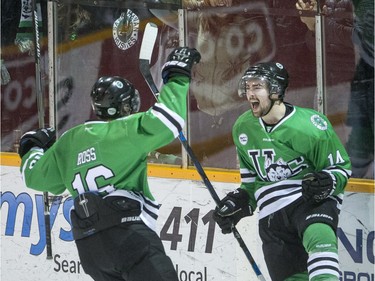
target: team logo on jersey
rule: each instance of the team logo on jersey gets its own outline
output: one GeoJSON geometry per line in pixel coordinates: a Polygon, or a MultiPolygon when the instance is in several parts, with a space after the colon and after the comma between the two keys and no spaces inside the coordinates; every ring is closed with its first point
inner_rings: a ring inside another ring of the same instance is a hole
{"type": "Polygon", "coordinates": [[[139,24],[139,20],[138,16],[129,9],[128,9],[126,13],[121,13],[120,17],[114,22],[113,27],[113,37],[116,44],[119,49],[125,50],[131,47],[137,42],[138,38],[139,24]]]}
{"type": "Polygon", "coordinates": [[[267,179],[272,182],[278,181],[286,179],[292,175],[292,171],[287,162],[286,162],[281,158],[276,161],[277,162],[272,162],[272,158],[267,158],[265,162],[265,170],[267,175],[267,179]]]}
{"type": "Polygon", "coordinates": [[[315,126],[319,129],[322,130],[327,130],[327,123],[323,118],[318,115],[312,115],[310,119],[311,121],[314,125],[315,126]]]}
{"type": "Polygon", "coordinates": [[[249,160],[252,162],[258,176],[263,180],[272,182],[284,180],[294,176],[302,172],[300,171],[310,166],[306,162],[303,156],[298,156],[294,158],[290,159],[290,155],[286,156],[289,160],[285,160],[281,157],[277,157],[275,149],[270,147],[271,148],[255,149],[249,149],[246,151],[249,157],[249,160]]]}
{"type": "Polygon", "coordinates": [[[240,134],[239,137],[239,141],[242,145],[246,145],[248,141],[248,139],[247,135],[243,133],[244,134],[240,134]]]}

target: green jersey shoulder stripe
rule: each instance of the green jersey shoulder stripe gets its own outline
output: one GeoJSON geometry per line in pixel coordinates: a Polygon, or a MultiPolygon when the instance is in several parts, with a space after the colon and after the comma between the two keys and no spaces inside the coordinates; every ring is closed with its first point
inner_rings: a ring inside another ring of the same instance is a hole
{"type": "Polygon", "coordinates": [[[185,124],[184,119],[174,112],[168,109],[165,105],[157,103],[152,108],[152,113],[164,123],[172,132],[175,138],[176,137],[177,137],[180,131],[181,131],[185,124]]]}

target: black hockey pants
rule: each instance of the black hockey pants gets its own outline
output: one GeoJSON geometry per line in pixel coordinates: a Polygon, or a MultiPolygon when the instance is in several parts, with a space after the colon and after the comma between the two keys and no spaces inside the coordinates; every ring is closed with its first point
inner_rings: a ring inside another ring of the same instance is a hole
{"type": "Polygon", "coordinates": [[[120,197],[112,197],[107,200],[91,194],[87,194],[85,198],[75,199],[75,210],[72,210],[71,215],[74,235],[82,267],[86,273],[90,275],[95,281],[115,281],[119,280],[134,281],[178,281],[177,274],[171,260],[166,254],[162,243],[157,234],[143,223],[138,217],[137,203],[131,200],[120,197]]]}

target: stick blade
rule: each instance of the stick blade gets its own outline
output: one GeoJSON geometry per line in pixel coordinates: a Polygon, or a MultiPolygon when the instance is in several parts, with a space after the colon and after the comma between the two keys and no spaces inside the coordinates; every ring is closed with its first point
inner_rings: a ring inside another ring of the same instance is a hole
{"type": "Polygon", "coordinates": [[[156,24],[150,22],[146,24],[143,36],[139,57],[139,65],[140,71],[146,82],[157,100],[158,98],[159,92],[151,74],[150,68],[150,64],[152,55],[156,41],[157,36],[158,32],[158,28],[156,24]]]}
{"type": "Polygon", "coordinates": [[[139,59],[142,60],[140,59],[151,61],[151,59],[153,51],[157,36],[158,32],[158,28],[156,24],[151,22],[150,22],[146,24],[140,51],[139,59]]]}

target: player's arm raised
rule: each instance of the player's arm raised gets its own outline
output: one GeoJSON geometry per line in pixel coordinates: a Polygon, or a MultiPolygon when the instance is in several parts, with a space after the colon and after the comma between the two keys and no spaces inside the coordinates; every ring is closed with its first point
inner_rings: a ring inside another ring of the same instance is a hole
{"type": "Polygon", "coordinates": [[[189,87],[189,83],[191,78],[191,71],[194,64],[199,62],[200,58],[199,52],[195,48],[180,47],[172,51],[162,69],[162,76],[164,84],[162,88],[157,102],[142,116],[140,124],[143,131],[151,137],[155,138],[152,149],[156,149],[168,143],[176,138],[185,125],[187,106],[187,95],[189,87]]]}

